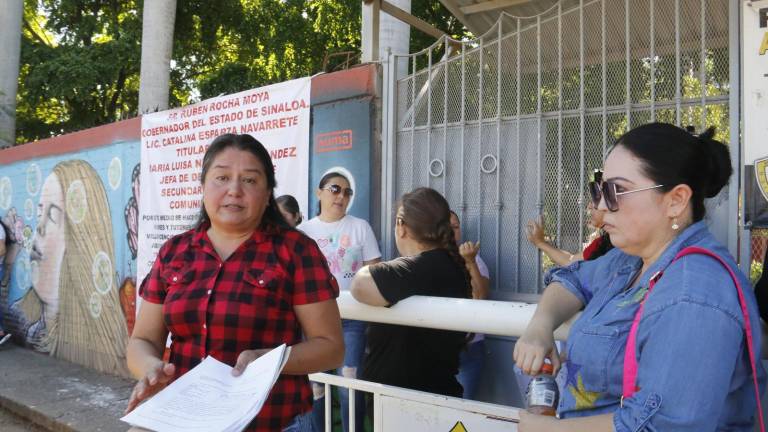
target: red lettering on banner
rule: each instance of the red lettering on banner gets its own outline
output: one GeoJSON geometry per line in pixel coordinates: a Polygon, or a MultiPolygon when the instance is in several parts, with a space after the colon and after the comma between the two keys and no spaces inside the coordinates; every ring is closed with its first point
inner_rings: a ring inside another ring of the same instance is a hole
{"type": "Polygon", "coordinates": [[[269,101],[269,92],[263,91],[258,93],[254,93],[247,95],[243,96],[243,104],[249,104],[269,101]]]}
{"type": "Polygon", "coordinates": [[[206,153],[204,152],[208,149],[208,145],[198,145],[200,146],[195,146],[181,147],[176,149],[176,153],[177,157],[189,156],[206,153]]]}
{"type": "Polygon", "coordinates": [[[169,208],[173,210],[180,209],[196,209],[200,207],[200,200],[175,200],[169,202],[169,208]]]}
{"type": "Polygon", "coordinates": [[[266,106],[261,108],[261,112],[262,116],[265,116],[300,110],[309,107],[302,98],[301,100],[294,100],[290,102],[284,102],[272,105],[266,106]]]}
{"type": "Polygon", "coordinates": [[[293,158],[297,157],[296,147],[285,147],[287,148],[276,149],[270,151],[270,156],[272,160],[276,160],[286,158],[293,158]]]}
{"type": "Polygon", "coordinates": [[[177,181],[177,177],[174,175],[166,175],[161,178],[160,184],[165,184],[176,183],[177,181]]]}
{"type": "Polygon", "coordinates": [[[146,137],[162,135],[170,133],[177,133],[186,130],[190,129],[190,123],[185,121],[180,123],[174,123],[167,125],[163,125],[142,130],[141,133],[142,137],[146,137]]]}
{"type": "Polygon", "coordinates": [[[192,169],[192,162],[188,160],[182,160],[178,161],[162,163],[155,163],[149,165],[149,169],[151,173],[158,172],[163,172],[176,171],[188,169],[192,169]]]}
{"type": "Polygon", "coordinates": [[[181,118],[188,118],[193,117],[204,114],[208,112],[208,107],[205,105],[200,105],[198,106],[190,106],[182,108],[181,114],[181,118]]]}
{"type": "Polygon", "coordinates": [[[346,129],[348,130],[341,130],[315,135],[315,152],[320,153],[352,149],[353,139],[352,130],[346,129]]]}
{"type": "Polygon", "coordinates": [[[250,123],[240,126],[240,134],[249,134],[268,130],[281,129],[298,125],[298,116],[290,116],[292,117],[287,117],[250,123]]]}
{"type": "Polygon", "coordinates": [[[209,125],[215,125],[225,123],[230,123],[235,121],[239,121],[243,120],[244,115],[242,111],[235,111],[235,112],[219,114],[217,115],[213,115],[209,117],[209,125]]]}
{"type": "Polygon", "coordinates": [[[172,136],[162,139],[162,145],[163,147],[187,143],[191,142],[196,141],[196,137],[194,133],[189,133],[191,134],[187,134],[180,136],[172,136]]]}
{"type": "Polygon", "coordinates": [[[214,101],[208,104],[208,111],[214,111],[225,110],[240,107],[240,102],[239,97],[235,99],[227,99],[218,101],[214,101]]]}
{"type": "Polygon", "coordinates": [[[221,135],[229,133],[238,134],[237,128],[233,126],[225,126],[227,127],[199,131],[197,134],[198,141],[208,141],[213,139],[221,135]]]}
{"type": "Polygon", "coordinates": [[[161,189],[160,193],[161,197],[169,197],[192,196],[198,196],[202,194],[202,185],[196,185],[194,186],[188,186],[170,187],[161,189]]]}

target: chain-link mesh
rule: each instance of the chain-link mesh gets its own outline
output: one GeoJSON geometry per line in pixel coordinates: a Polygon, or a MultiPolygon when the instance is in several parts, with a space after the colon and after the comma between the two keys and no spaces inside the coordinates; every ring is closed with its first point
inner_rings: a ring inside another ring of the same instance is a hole
{"type": "Polygon", "coordinates": [[[768,229],[753,229],[751,232],[751,243],[750,278],[753,284],[758,280],[766,269],[763,268],[765,255],[768,250],[768,229]]]}
{"type": "Polygon", "coordinates": [[[394,190],[397,197],[419,186],[430,186],[443,193],[462,220],[463,238],[482,241],[481,255],[490,268],[494,288],[504,292],[535,293],[541,290],[541,271],[548,263],[525,239],[525,222],[541,216],[552,242],[569,251],[581,250],[590,233],[586,207],[586,183],[594,169],[601,167],[608,146],[627,129],[655,120],[701,129],[705,126],[716,125],[719,139],[728,141],[729,54],[728,49],[728,3],[716,0],[563,0],[538,17],[518,18],[504,15],[482,39],[461,42],[458,54],[445,58],[445,39],[421,53],[395,58],[408,65],[408,75],[397,82],[395,93],[396,120],[394,190]]]}

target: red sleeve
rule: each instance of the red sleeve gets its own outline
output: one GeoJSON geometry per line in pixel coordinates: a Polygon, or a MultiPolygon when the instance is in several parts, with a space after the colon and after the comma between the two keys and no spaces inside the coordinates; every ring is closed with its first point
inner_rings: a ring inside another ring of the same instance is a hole
{"type": "Polygon", "coordinates": [[[293,295],[292,300],[294,305],[298,305],[321,302],[327,300],[337,298],[339,294],[339,288],[336,280],[330,271],[326,259],[315,242],[303,234],[299,234],[293,253],[292,261],[293,273],[293,295]]]}
{"type": "Polygon", "coordinates": [[[164,246],[160,250],[150,271],[141,283],[139,290],[139,294],[141,298],[151,303],[160,304],[164,303],[165,297],[167,292],[165,282],[161,276],[163,267],[162,258],[167,252],[164,246]]]}
{"type": "Polygon", "coordinates": [[[584,260],[589,260],[592,255],[597,252],[601,245],[603,238],[602,236],[598,236],[584,249],[582,253],[584,260]]]}

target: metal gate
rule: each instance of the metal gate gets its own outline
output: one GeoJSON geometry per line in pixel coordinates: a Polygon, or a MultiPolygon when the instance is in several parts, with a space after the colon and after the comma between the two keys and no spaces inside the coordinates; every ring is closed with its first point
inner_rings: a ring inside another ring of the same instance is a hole
{"type": "Polygon", "coordinates": [[[391,235],[396,202],[401,195],[419,186],[429,186],[443,193],[462,220],[463,238],[481,241],[481,255],[488,264],[495,290],[493,299],[541,292],[541,269],[549,265],[525,239],[524,224],[540,214],[551,237],[559,247],[573,251],[580,250],[589,233],[586,224],[586,183],[592,170],[601,166],[606,150],[618,135],[637,125],[657,120],[700,129],[714,124],[719,140],[731,141],[730,94],[733,55],[729,48],[730,0],[562,0],[547,11],[534,17],[515,17],[504,14],[489,32],[473,41],[440,40],[424,51],[406,56],[389,55],[384,75],[383,175],[382,220],[385,256],[396,255],[391,235]]]}

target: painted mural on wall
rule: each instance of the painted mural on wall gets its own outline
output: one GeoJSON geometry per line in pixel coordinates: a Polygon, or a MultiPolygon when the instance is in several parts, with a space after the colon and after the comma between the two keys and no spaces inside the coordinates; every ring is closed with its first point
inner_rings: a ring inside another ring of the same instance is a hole
{"type": "Polygon", "coordinates": [[[125,349],[134,320],[136,292],[135,273],[139,159],[138,142],[117,142],[109,145],[64,155],[14,162],[0,168],[0,219],[7,228],[10,242],[6,259],[6,272],[0,286],[0,306],[6,330],[12,332],[16,340],[36,350],[105,372],[126,374],[125,349]]]}

